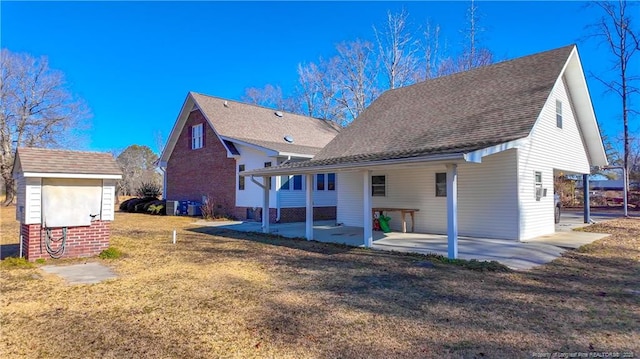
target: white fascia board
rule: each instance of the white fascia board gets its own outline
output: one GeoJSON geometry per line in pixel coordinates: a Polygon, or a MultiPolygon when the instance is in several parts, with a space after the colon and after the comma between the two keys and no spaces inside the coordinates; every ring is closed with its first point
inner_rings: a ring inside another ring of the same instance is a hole
{"type": "Polygon", "coordinates": [[[21,175],[24,177],[49,178],[62,178],[85,179],[113,179],[117,180],[122,179],[122,175],[95,174],[80,174],[58,173],[47,173],[29,172],[25,172],[21,175]]]}
{"type": "Polygon", "coordinates": [[[291,153],[287,152],[278,152],[278,156],[285,157],[290,157],[292,158],[296,157],[301,158],[310,159],[314,157],[314,155],[308,154],[291,153]]]}
{"type": "Polygon", "coordinates": [[[519,139],[507,142],[489,147],[478,150],[465,154],[464,157],[467,162],[481,163],[483,157],[498,153],[509,149],[521,147],[525,145],[529,142],[529,138],[528,137],[519,139]]]}
{"type": "Polygon", "coordinates": [[[160,161],[168,162],[170,156],[175,147],[179,136],[185,124],[191,110],[191,109],[196,102],[189,91],[172,129],[168,138],[167,143],[160,157],[160,161]]]}
{"type": "Polygon", "coordinates": [[[361,169],[371,167],[405,164],[428,162],[467,162],[464,153],[453,153],[455,154],[436,155],[385,160],[374,161],[359,163],[352,163],[316,166],[301,168],[287,168],[275,170],[256,169],[240,173],[241,176],[274,176],[283,175],[304,174],[323,173],[353,169],[361,169]]]}

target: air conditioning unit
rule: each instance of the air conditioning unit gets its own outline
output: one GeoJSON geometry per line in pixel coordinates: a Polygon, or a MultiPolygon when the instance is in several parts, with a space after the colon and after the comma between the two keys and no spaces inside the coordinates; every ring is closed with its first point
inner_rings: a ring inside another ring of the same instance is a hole
{"type": "Polygon", "coordinates": [[[201,205],[197,204],[198,205],[188,205],[188,207],[187,214],[190,216],[199,216],[202,214],[201,211],[201,205]]]}
{"type": "Polygon", "coordinates": [[[178,215],[179,205],[179,201],[166,201],[166,214],[170,216],[174,216],[178,215]]]}
{"type": "Polygon", "coordinates": [[[546,197],[547,195],[547,189],[545,188],[538,187],[537,189],[536,187],[535,194],[536,200],[539,201],[542,197],[546,197]]]}

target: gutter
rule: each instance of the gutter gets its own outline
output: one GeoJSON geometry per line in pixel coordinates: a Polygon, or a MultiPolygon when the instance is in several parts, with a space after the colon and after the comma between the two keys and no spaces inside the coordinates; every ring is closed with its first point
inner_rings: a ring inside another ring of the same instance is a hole
{"type": "Polygon", "coordinates": [[[315,173],[319,171],[324,172],[330,172],[335,170],[359,168],[364,168],[373,166],[417,163],[424,162],[447,161],[461,161],[466,162],[465,153],[455,153],[453,154],[437,155],[425,157],[411,157],[398,159],[382,160],[358,163],[351,163],[328,165],[317,165],[308,167],[290,168],[270,168],[270,170],[259,169],[243,172],[243,176],[271,176],[293,174],[300,174],[315,173]]]}

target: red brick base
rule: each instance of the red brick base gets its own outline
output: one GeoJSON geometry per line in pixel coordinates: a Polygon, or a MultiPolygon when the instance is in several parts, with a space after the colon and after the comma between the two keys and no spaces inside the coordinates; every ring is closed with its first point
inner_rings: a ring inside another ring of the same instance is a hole
{"type": "MultiPolygon", "coordinates": [[[[302,207],[297,207],[295,208],[282,208],[280,215],[280,223],[299,222],[305,221],[306,215],[306,208],[302,207]]],[[[239,220],[247,221],[248,219],[247,214],[253,212],[253,221],[261,221],[262,217],[262,208],[256,208],[256,209],[245,207],[236,207],[235,212],[235,217],[239,220]]],[[[336,206],[332,207],[317,207],[313,209],[314,220],[329,220],[336,219],[336,206]]],[[[270,208],[269,219],[271,223],[275,223],[277,218],[277,212],[275,208],[270,208]]]]}
{"type": "MultiPolygon", "coordinates": [[[[109,247],[110,227],[110,222],[106,221],[94,221],[90,226],[74,227],[69,227],[67,231],[66,248],[61,258],[78,258],[94,256],[98,254],[109,247]]],[[[29,261],[34,261],[41,258],[47,259],[51,257],[46,249],[46,231],[42,229],[40,224],[21,224],[21,231],[23,252],[29,261]]],[[[56,240],[62,237],[63,233],[62,228],[52,228],[50,237],[56,240]]],[[[51,248],[56,251],[63,241],[51,242],[51,248]]]]}

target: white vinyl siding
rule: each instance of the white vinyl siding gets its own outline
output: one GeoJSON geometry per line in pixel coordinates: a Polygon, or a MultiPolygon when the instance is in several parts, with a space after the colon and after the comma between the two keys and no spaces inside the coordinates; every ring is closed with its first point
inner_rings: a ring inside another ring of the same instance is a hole
{"type": "Polygon", "coordinates": [[[337,213],[336,222],[341,223],[347,226],[363,227],[363,176],[362,172],[340,172],[336,174],[338,184],[337,191],[330,191],[337,194],[337,213]]]}
{"type": "MultiPolygon", "coordinates": [[[[271,208],[276,208],[279,203],[280,208],[292,208],[305,207],[306,203],[305,192],[305,181],[304,174],[301,178],[301,186],[299,190],[293,190],[294,182],[291,178],[290,185],[291,190],[277,190],[282,185],[282,176],[272,178],[273,185],[270,191],[270,196],[269,203],[271,208]]],[[[245,177],[245,190],[237,190],[238,186],[236,182],[236,206],[243,207],[261,207],[263,198],[262,188],[251,181],[250,177],[245,177]]],[[[253,169],[264,168],[266,162],[271,162],[275,165],[276,161],[262,152],[248,146],[236,145],[241,154],[237,161],[238,164],[244,164],[247,171],[253,169]]],[[[336,191],[314,191],[313,196],[314,207],[336,206],[336,191]]],[[[262,183],[262,177],[255,177],[256,181],[262,183]]]]}
{"type": "Polygon", "coordinates": [[[521,203],[519,240],[524,240],[555,232],[554,216],[553,179],[554,171],[559,172],[581,174],[590,172],[590,165],[574,114],[570,99],[562,78],[556,85],[542,110],[529,138],[529,143],[518,150],[518,159],[519,195],[521,203]],[[535,189],[535,172],[542,172],[542,187],[547,189],[547,196],[536,200],[535,189]],[[562,102],[562,128],[558,128],[557,124],[556,101],[562,102]]]}
{"type": "Polygon", "coordinates": [[[101,220],[108,221],[114,221],[115,190],[116,180],[103,180],[102,195],[102,199],[101,220]]]}
{"type": "Polygon", "coordinates": [[[24,200],[24,224],[37,224],[41,223],[42,215],[42,178],[25,178],[20,181],[24,181],[25,185],[24,200]]]}

